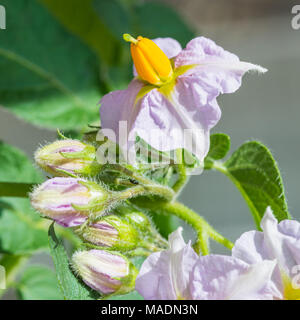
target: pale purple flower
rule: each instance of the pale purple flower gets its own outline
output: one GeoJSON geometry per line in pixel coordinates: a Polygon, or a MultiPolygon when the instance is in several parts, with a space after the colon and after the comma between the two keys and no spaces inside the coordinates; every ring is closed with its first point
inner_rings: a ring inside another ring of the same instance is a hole
{"type": "Polygon", "coordinates": [[[73,206],[85,206],[95,199],[105,199],[107,196],[104,189],[102,189],[96,184],[81,179],[56,177],[46,181],[35,189],[30,196],[32,206],[44,216],[52,219],[64,227],[73,227],[81,224],[88,218],[88,212],[76,210],[73,206]]]}
{"type": "Polygon", "coordinates": [[[272,278],[274,286],[274,297],[278,299],[300,299],[300,282],[299,278],[300,264],[300,222],[293,220],[284,220],[278,223],[269,206],[261,222],[261,227],[264,232],[256,231],[250,231],[243,234],[236,242],[232,252],[233,256],[238,258],[249,264],[255,264],[267,259],[270,260],[276,259],[277,265],[272,278]]]}
{"type": "Polygon", "coordinates": [[[136,280],[136,289],[146,300],[167,300],[188,299],[192,298],[189,286],[190,286],[191,277],[193,268],[199,257],[192,248],[190,241],[187,245],[181,235],[183,228],[179,228],[169,236],[169,249],[160,252],[152,253],[144,262],[140,270],[140,272],[136,280]]]}
{"type": "Polygon", "coordinates": [[[272,290],[270,281],[276,262],[268,260],[258,263],[254,265],[250,265],[234,257],[218,255],[210,255],[208,256],[200,257],[194,268],[191,284],[191,289],[193,300],[272,300],[273,298],[272,290]]]}
{"type": "Polygon", "coordinates": [[[196,155],[201,162],[209,151],[209,132],[219,122],[221,111],[217,102],[217,97],[221,94],[234,92],[240,87],[242,78],[247,71],[254,70],[260,72],[266,72],[267,70],[257,65],[245,62],[241,62],[237,56],[216,45],[213,41],[203,37],[199,37],[190,41],[184,50],[176,40],[169,38],[159,38],[154,40],[157,44],[173,62],[174,68],[174,75],[172,81],[159,86],[152,85],[135,77],[126,89],[112,92],[104,96],[100,101],[101,105],[100,110],[102,128],[114,130],[116,142],[120,144],[121,148],[129,153],[132,149],[136,136],[140,137],[153,147],[162,151],[168,151],[183,148],[196,155]],[[122,120],[126,122],[127,128],[119,134],[119,124],[122,120]]]}
{"type": "Polygon", "coordinates": [[[144,261],[139,274],[136,280],[136,290],[146,299],[155,300],[207,300],[248,299],[269,300],[273,298],[272,283],[270,279],[276,263],[275,261],[263,261],[255,265],[251,265],[239,259],[230,256],[212,255],[199,257],[191,247],[191,243],[186,244],[181,236],[182,228],[180,228],[169,236],[169,244],[170,248],[161,252],[152,254],[144,261]]]}

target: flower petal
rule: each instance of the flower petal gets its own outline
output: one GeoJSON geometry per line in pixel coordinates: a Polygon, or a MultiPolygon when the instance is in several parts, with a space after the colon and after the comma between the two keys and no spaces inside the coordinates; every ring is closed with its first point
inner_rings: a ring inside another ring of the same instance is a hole
{"type": "Polygon", "coordinates": [[[158,38],[152,39],[160,48],[167,56],[169,59],[173,58],[179,54],[182,50],[182,48],[179,42],[176,40],[172,38],[168,37],[164,38],[158,38]]]}
{"type": "Polygon", "coordinates": [[[181,234],[183,228],[180,228],[169,236],[170,249],[161,252],[152,254],[144,261],[139,274],[136,280],[136,290],[146,299],[168,300],[185,299],[190,299],[191,297],[189,289],[190,276],[194,266],[199,257],[191,247],[190,243],[185,244],[181,234]]]}
{"type": "Polygon", "coordinates": [[[134,125],[131,130],[135,132],[149,144],[156,149],[163,151],[168,151],[180,148],[186,149],[198,157],[201,162],[206,155],[209,149],[209,129],[214,121],[217,121],[220,115],[216,101],[212,101],[205,106],[193,105],[186,105],[180,102],[188,99],[183,93],[179,93],[179,89],[175,87],[174,95],[169,98],[162,94],[158,89],[154,89],[144,96],[139,103],[139,113],[136,118],[134,125]]]}
{"type": "Polygon", "coordinates": [[[255,264],[260,262],[267,258],[268,254],[264,246],[264,237],[262,232],[256,231],[250,231],[242,234],[238,240],[236,241],[234,246],[232,250],[232,256],[240,259],[249,264],[255,264]]]}
{"type": "Polygon", "coordinates": [[[261,226],[263,230],[264,234],[264,239],[265,245],[268,250],[268,255],[270,259],[276,258],[278,262],[279,268],[283,271],[290,275],[291,270],[295,265],[299,264],[299,259],[300,253],[296,257],[291,247],[300,243],[299,237],[300,223],[296,221],[291,221],[288,223],[280,223],[280,228],[277,221],[272,212],[271,208],[269,206],[261,222],[261,226]],[[292,223],[295,227],[290,227],[292,223]]]}
{"type": "Polygon", "coordinates": [[[184,106],[188,113],[192,115],[193,119],[197,123],[206,130],[209,130],[215,126],[220,119],[221,115],[221,110],[216,100],[218,94],[217,90],[201,80],[198,76],[192,76],[185,77],[178,77],[177,83],[175,87],[177,98],[179,105],[184,106]]]}
{"type": "Polygon", "coordinates": [[[100,115],[101,119],[102,129],[109,129],[113,131],[116,138],[110,137],[110,141],[111,140],[122,145],[122,141],[125,139],[120,139],[122,135],[120,137],[119,126],[121,121],[127,121],[127,127],[130,128],[135,119],[135,112],[139,110],[134,108],[135,101],[138,93],[141,89],[143,87],[143,83],[138,80],[133,80],[131,82],[126,90],[120,90],[111,92],[105,95],[100,101],[101,106],[100,109],[100,115]]]}
{"type": "Polygon", "coordinates": [[[191,288],[193,299],[200,300],[234,300],[238,299],[249,300],[271,300],[273,296],[269,288],[270,278],[276,263],[272,261],[265,261],[253,266],[251,266],[240,260],[229,256],[211,255],[200,258],[194,268],[193,279],[191,283],[191,288]]]}
{"type": "Polygon", "coordinates": [[[277,293],[275,297],[282,298],[284,287],[284,279],[291,279],[293,275],[292,273],[293,267],[300,264],[300,223],[292,220],[285,220],[280,222],[279,224],[274,216],[270,207],[268,207],[264,216],[261,222],[261,226],[264,232],[254,231],[244,233],[236,242],[232,252],[232,256],[239,258],[248,263],[252,264],[267,259],[276,259],[278,264],[272,278],[274,283],[277,288],[277,293]]]}
{"type": "Polygon", "coordinates": [[[237,56],[225,50],[221,47],[215,44],[215,42],[204,37],[199,37],[190,41],[185,48],[175,59],[175,67],[177,68],[186,65],[199,65],[191,70],[187,74],[191,73],[196,74],[205,82],[217,89],[218,89],[219,93],[231,93],[235,91],[240,87],[242,76],[247,72],[251,70],[261,72],[266,72],[268,69],[246,62],[241,62],[237,56]]]}

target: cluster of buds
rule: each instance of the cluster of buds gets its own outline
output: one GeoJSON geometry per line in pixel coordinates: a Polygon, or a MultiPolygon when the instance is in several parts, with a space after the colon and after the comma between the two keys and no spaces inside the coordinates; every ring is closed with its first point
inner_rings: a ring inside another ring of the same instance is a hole
{"type": "Polygon", "coordinates": [[[91,144],[87,144],[76,140],[64,139],[42,147],[35,154],[36,163],[43,169],[54,176],[37,187],[31,194],[31,204],[42,216],[53,220],[62,227],[72,228],[74,232],[81,240],[80,249],[75,252],[72,257],[72,266],[75,273],[91,288],[103,294],[123,294],[133,290],[137,271],[129,258],[138,255],[148,255],[155,251],[159,251],[166,247],[166,242],[158,233],[147,216],[125,200],[133,195],[135,190],[141,192],[142,188],[138,186],[124,191],[112,191],[98,177],[101,166],[95,162],[95,147],[91,144]]]}

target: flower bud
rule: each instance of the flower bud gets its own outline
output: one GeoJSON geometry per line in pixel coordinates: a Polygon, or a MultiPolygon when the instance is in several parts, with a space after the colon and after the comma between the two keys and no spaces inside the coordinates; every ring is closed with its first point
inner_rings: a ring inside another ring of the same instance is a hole
{"type": "Polygon", "coordinates": [[[160,85],[171,80],[173,75],[173,71],[172,66],[170,61],[163,51],[151,40],[140,36],[136,40],[128,34],[124,34],[123,37],[125,41],[131,42],[131,52],[132,58],[138,74],[142,79],[154,85],[160,85]]]}
{"type": "Polygon", "coordinates": [[[138,230],[142,233],[151,233],[153,228],[151,223],[148,217],[144,214],[143,213],[124,206],[123,207],[119,207],[117,210],[119,214],[120,214],[132,225],[138,230]]]}
{"type": "Polygon", "coordinates": [[[97,222],[83,229],[78,228],[76,231],[85,241],[90,242],[96,245],[101,246],[106,246],[112,249],[116,249],[122,251],[126,250],[130,250],[136,248],[140,239],[138,231],[127,221],[124,217],[116,215],[110,215],[105,217],[97,222]]]}
{"type": "Polygon", "coordinates": [[[48,217],[54,220],[59,224],[65,227],[71,227],[79,225],[85,221],[88,215],[88,206],[93,202],[97,201],[98,202],[105,201],[108,196],[107,191],[96,183],[90,181],[86,181],[82,179],[57,177],[48,180],[36,188],[30,196],[32,206],[44,216],[48,217]],[[76,207],[85,206],[87,210],[80,210],[73,208],[76,207]]]}
{"type": "Polygon", "coordinates": [[[123,294],[128,292],[134,289],[135,281],[137,275],[137,271],[133,264],[127,260],[127,258],[119,254],[115,254],[102,250],[91,250],[87,251],[78,251],[73,254],[72,259],[72,266],[74,270],[89,287],[103,294],[110,294],[114,293],[123,294]]]}
{"type": "Polygon", "coordinates": [[[55,176],[65,176],[69,173],[74,174],[79,174],[85,176],[90,176],[96,174],[99,169],[100,165],[95,161],[95,150],[94,146],[85,144],[77,140],[65,139],[67,140],[59,140],[38,149],[35,154],[35,160],[38,165],[44,170],[49,173],[55,176]]]}

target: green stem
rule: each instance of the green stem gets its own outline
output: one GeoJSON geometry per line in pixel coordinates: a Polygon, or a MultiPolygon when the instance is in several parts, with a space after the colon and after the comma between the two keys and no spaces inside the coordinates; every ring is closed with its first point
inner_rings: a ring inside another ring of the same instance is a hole
{"type": "Polygon", "coordinates": [[[5,293],[6,289],[7,289],[11,287],[14,283],[18,273],[19,273],[20,269],[22,269],[27,262],[30,256],[24,255],[18,255],[4,254],[1,260],[0,261],[0,265],[2,265],[5,269],[6,284],[6,288],[5,290],[0,290],[0,297],[5,293]]]}
{"type": "MultiPolygon", "coordinates": [[[[203,240],[207,240],[209,236],[215,241],[223,245],[229,249],[232,249],[233,243],[217,232],[206,220],[191,209],[182,204],[178,202],[173,202],[175,203],[170,203],[163,205],[163,208],[172,214],[173,214],[185,221],[192,226],[196,230],[198,235],[200,234],[200,242],[203,240]]],[[[201,246],[201,244],[196,242],[196,246],[201,246]]]]}
{"type": "MultiPolygon", "coordinates": [[[[174,196],[174,192],[171,188],[157,184],[154,184],[145,186],[143,185],[139,185],[132,187],[120,192],[115,192],[103,203],[98,204],[96,203],[94,207],[92,212],[87,220],[80,227],[82,231],[89,223],[90,223],[100,218],[109,210],[120,202],[126,200],[132,199],[141,196],[156,196],[162,198],[163,202],[172,200],[174,196]]],[[[77,210],[90,210],[91,208],[89,205],[83,206],[72,205],[77,210]]]]}
{"type": "Polygon", "coordinates": [[[178,175],[179,176],[178,179],[172,188],[177,193],[178,193],[182,190],[185,185],[187,181],[186,167],[184,166],[183,161],[183,150],[181,149],[177,149],[176,151],[177,165],[176,163],[178,175]]]}
{"type": "Polygon", "coordinates": [[[115,171],[120,172],[129,177],[135,180],[144,185],[152,185],[154,182],[151,180],[129,169],[118,164],[109,164],[108,168],[109,168],[115,171]]]}
{"type": "Polygon", "coordinates": [[[205,220],[195,212],[178,202],[168,203],[162,206],[162,210],[178,217],[186,222],[194,228],[197,234],[197,239],[194,245],[194,248],[197,253],[201,253],[205,255],[209,254],[209,249],[208,242],[209,236],[208,231],[206,227],[207,224],[205,220]]]}
{"type": "Polygon", "coordinates": [[[3,197],[28,197],[28,195],[32,190],[35,185],[34,183],[18,183],[4,182],[0,182],[0,196],[3,197]]]}
{"type": "Polygon", "coordinates": [[[174,197],[174,193],[172,189],[168,187],[156,184],[151,184],[153,185],[140,185],[133,187],[121,192],[117,193],[115,198],[114,199],[118,201],[123,200],[134,198],[138,196],[154,195],[159,197],[162,198],[167,201],[171,201],[174,197]]]}
{"type": "Polygon", "coordinates": [[[209,253],[208,239],[211,238],[215,241],[221,244],[229,249],[232,249],[233,243],[224,237],[215,230],[205,219],[189,208],[179,202],[159,203],[149,202],[144,203],[138,202],[137,205],[144,207],[150,208],[157,213],[162,214],[170,214],[174,215],[183,220],[194,228],[197,233],[197,239],[194,245],[194,248],[197,253],[201,252],[204,255],[210,254],[209,253]]]}

